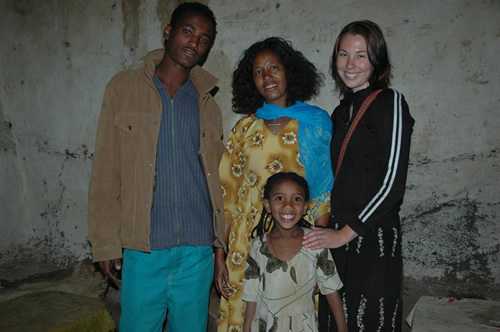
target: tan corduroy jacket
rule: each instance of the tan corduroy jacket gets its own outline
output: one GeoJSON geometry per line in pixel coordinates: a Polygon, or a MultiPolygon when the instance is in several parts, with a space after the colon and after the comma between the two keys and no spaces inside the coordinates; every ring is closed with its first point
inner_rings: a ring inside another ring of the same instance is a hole
{"type": "MultiPolygon", "coordinates": [[[[161,99],[152,81],[155,67],[163,59],[164,49],[151,51],[146,57],[144,67],[131,71],[122,72],[115,75],[106,87],[97,133],[89,190],[88,211],[88,236],[91,243],[94,261],[103,261],[122,257],[122,247],[146,252],[150,252],[150,218],[152,202],[158,138],[162,110],[161,99]]],[[[224,214],[222,196],[218,170],[221,157],[224,150],[222,139],[223,132],[221,114],[212,94],[218,80],[198,66],[191,70],[190,77],[198,92],[200,113],[200,147],[199,154],[203,164],[213,209],[214,229],[216,237],[214,245],[226,249],[224,241],[224,214]]]]}

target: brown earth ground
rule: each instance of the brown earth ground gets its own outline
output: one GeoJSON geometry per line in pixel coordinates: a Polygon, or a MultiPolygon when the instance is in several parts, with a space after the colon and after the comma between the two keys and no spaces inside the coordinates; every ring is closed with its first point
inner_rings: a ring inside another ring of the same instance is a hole
{"type": "MultiPolygon", "coordinates": [[[[119,289],[107,288],[100,273],[92,262],[85,260],[63,269],[57,269],[53,266],[37,262],[33,263],[25,262],[0,267],[0,302],[5,301],[29,293],[40,291],[59,291],[101,299],[107,306],[117,326],[120,313],[119,296],[119,289]]],[[[406,317],[420,296],[439,294],[447,296],[448,294],[439,292],[439,289],[432,289],[409,279],[404,286],[404,296],[403,317],[406,317]],[[434,292],[429,295],[429,291],[434,292]]],[[[217,331],[216,327],[219,299],[214,287],[212,287],[210,300],[209,321],[208,332],[217,331]]],[[[403,332],[409,332],[410,328],[404,323],[403,332]]]]}

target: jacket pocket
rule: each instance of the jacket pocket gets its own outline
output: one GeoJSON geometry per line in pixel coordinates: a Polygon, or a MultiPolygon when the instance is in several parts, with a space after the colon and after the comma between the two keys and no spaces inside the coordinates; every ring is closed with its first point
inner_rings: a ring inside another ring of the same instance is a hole
{"type": "Polygon", "coordinates": [[[144,117],[139,113],[119,113],[115,115],[114,122],[114,127],[118,129],[119,134],[120,156],[126,160],[121,160],[129,163],[134,162],[136,158],[136,149],[141,139],[140,135],[141,131],[142,124],[144,117]]]}
{"type": "Polygon", "coordinates": [[[114,122],[114,126],[119,129],[124,133],[132,133],[137,131],[141,121],[141,114],[137,113],[119,113],[115,115],[114,122]]]}
{"type": "Polygon", "coordinates": [[[154,153],[157,141],[160,122],[161,119],[145,112],[120,112],[115,115],[114,122],[114,127],[118,129],[119,133],[119,141],[121,157],[127,159],[123,162],[133,163],[136,161],[150,163],[154,161],[155,154],[154,153]]]}

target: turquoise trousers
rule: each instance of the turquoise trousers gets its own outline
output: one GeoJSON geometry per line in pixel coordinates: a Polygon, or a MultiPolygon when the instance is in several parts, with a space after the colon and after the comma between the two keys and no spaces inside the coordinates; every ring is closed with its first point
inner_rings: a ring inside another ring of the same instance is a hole
{"type": "Polygon", "coordinates": [[[183,246],[160,250],[153,250],[150,254],[125,248],[123,256],[121,303],[120,332],[136,331],[147,332],[161,332],[168,310],[167,332],[200,331],[206,332],[207,326],[210,288],[213,277],[214,264],[212,246],[193,247],[187,246],[183,246]]]}

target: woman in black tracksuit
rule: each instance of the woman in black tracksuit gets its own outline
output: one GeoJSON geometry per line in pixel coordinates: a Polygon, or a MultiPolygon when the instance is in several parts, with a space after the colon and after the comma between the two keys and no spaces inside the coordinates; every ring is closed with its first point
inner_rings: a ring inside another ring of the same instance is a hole
{"type": "MultiPolygon", "coordinates": [[[[395,90],[390,89],[391,67],[383,34],[375,23],[368,21],[357,21],[346,26],[337,39],[331,61],[331,73],[343,98],[332,114],[334,133],[331,145],[332,166],[336,176],[331,198],[332,216],[329,229],[316,228],[304,238],[304,246],[314,248],[332,248],[332,253],[344,286],[341,292],[349,331],[402,331],[402,284],[401,232],[399,212],[404,196],[412,129],[414,122],[403,96],[395,90]],[[344,142],[349,129],[355,127],[342,153],[344,142]],[[355,126],[356,117],[363,107],[367,109],[355,126]],[[371,104],[363,105],[371,100],[371,104]]],[[[325,299],[320,299],[319,318],[319,331],[337,331],[325,299]]]]}

